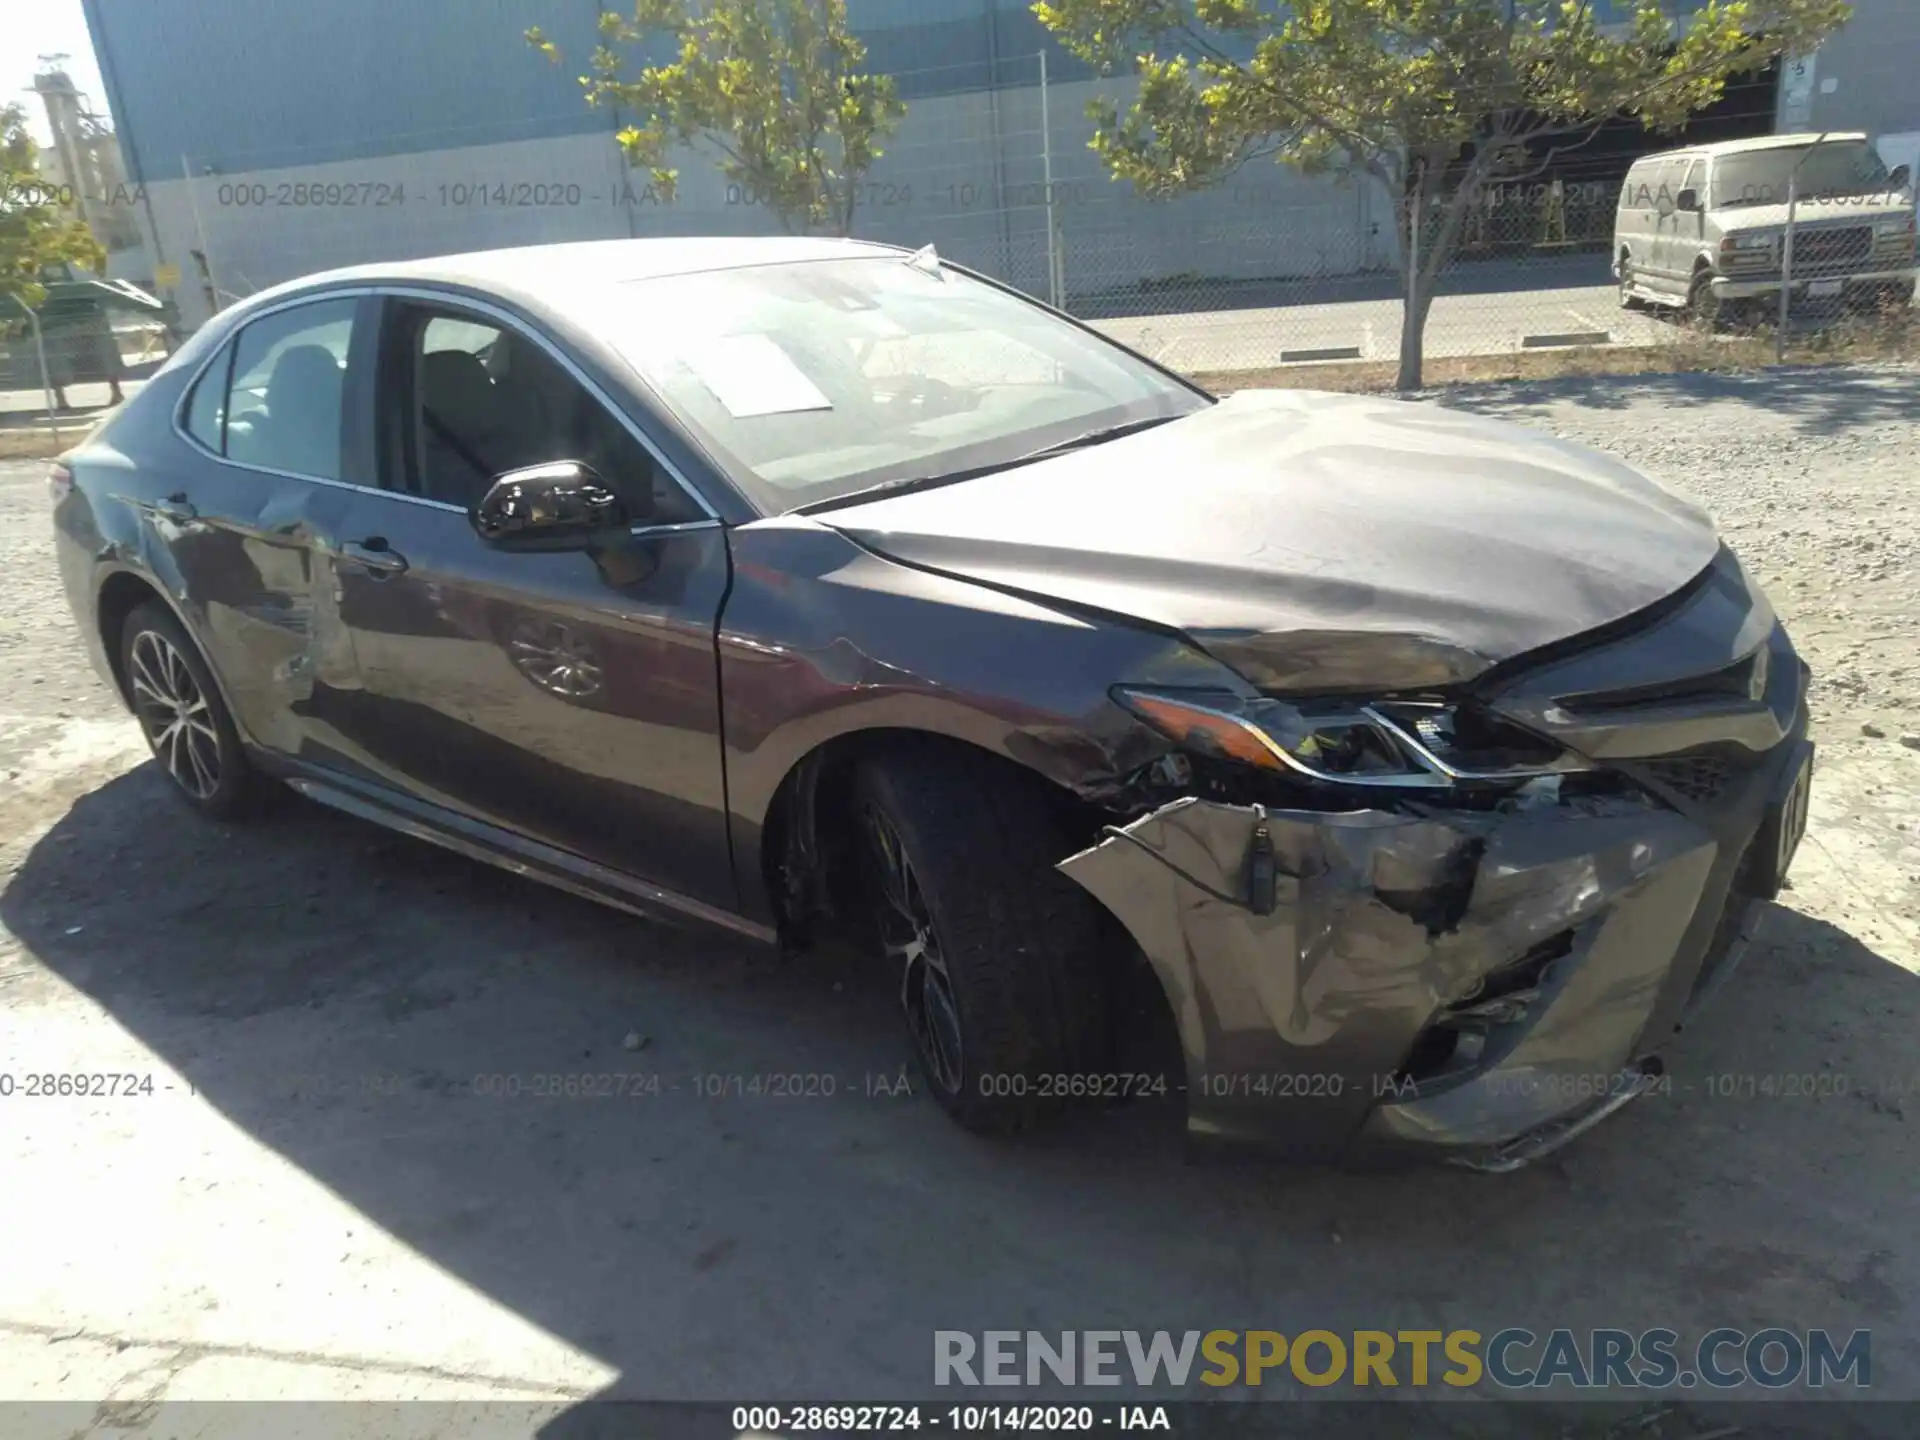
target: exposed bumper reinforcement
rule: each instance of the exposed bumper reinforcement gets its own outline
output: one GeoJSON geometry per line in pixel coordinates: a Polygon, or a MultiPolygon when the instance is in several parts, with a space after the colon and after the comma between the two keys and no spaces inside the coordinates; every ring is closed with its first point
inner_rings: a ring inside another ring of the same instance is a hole
{"type": "Polygon", "coordinates": [[[1631,1068],[1614,1077],[1606,1092],[1584,1109],[1572,1111],[1499,1146],[1482,1151],[1467,1151],[1447,1157],[1449,1162],[1487,1173],[1509,1173],[1560,1149],[1630,1103],[1653,1090],[1659,1084],[1660,1070],[1644,1066],[1631,1068]]]}

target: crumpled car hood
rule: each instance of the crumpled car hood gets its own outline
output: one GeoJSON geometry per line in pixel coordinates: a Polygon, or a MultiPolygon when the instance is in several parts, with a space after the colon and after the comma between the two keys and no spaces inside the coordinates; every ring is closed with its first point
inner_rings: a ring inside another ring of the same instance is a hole
{"type": "Polygon", "coordinates": [[[1719,546],[1709,519],[1623,462],[1535,430],[1427,404],[1299,391],[1242,392],[1206,410],[1136,435],[964,483],[862,503],[818,516],[874,552],[907,563],[1042,599],[1177,630],[1263,688],[1293,692],[1430,687],[1465,682],[1494,664],[1633,615],[1687,585],[1713,561],[1719,546]]]}

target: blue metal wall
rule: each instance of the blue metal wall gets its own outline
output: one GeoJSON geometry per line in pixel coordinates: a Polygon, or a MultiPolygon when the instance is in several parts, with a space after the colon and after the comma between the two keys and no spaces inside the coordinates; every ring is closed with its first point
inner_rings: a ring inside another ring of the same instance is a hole
{"type": "MultiPolygon", "coordinates": [[[[149,181],[178,179],[189,160],[195,173],[271,168],[613,130],[613,116],[586,108],[575,80],[592,48],[600,3],[582,0],[83,0],[114,116],[134,178],[149,181]],[[565,61],[551,66],[524,44],[523,31],[536,23],[561,47],[565,61]]],[[[1085,77],[1087,68],[1054,46],[1021,0],[849,0],[875,70],[898,75],[906,99],[1034,82],[1033,56],[1045,45],[1055,79],[1085,77]]]]}

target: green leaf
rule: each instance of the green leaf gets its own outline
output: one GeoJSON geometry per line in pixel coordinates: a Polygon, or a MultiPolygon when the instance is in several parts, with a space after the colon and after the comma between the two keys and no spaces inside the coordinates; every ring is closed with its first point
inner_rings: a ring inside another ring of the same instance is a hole
{"type": "Polygon", "coordinates": [[[1093,146],[1114,176],[1155,197],[1215,185],[1256,158],[1275,157],[1312,173],[1369,175],[1398,196],[1406,190],[1411,162],[1436,172],[1465,157],[1464,178],[1442,202],[1451,219],[1423,250],[1422,274],[1407,273],[1409,299],[1425,312],[1420,288],[1448,261],[1459,215],[1505,154],[1534,134],[1591,131],[1615,115],[1637,116],[1654,128],[1672,127],[1720,96],[1729,77],[1783,55],[1810,51],[1848,18],[1847,0],[1707,0],[1683,23],[1672,18],[1667,0],[1633,0],[1625,23],[1602,24],[1590,0],[1050,0],[1037,0],[1032,11],[1066,48],[1104,70],[1131,68],[1140,85],[1124,114],[1096,103],[1093,146]]]}
{"type": "MultiPolygon", "coordinates": [[[[769,204],[789,230],[850,229],[862,180],[905,111],[890,78],[864,72],[865,46],[848,28],[845,0],[635,0],[631,17],[603,12],[590,75],[581,78],[588,105],[615,104],[640,118],[616,136],[628,163],[649,168],[670,198],[678,173],[663,164],[668,151],[679,145],[707,153],[726,178],[769,204]],[[669,40],[674,57],[670,63],[643,67],[629,80],[623,47],[649,46],[669,40]]],[[[553,59],[558,53],[532,30],[528,41],[553,59]]]]}

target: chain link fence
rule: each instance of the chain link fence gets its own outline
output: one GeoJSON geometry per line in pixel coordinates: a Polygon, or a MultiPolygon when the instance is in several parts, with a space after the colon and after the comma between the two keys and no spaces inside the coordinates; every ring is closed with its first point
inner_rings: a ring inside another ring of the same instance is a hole
{"type": "MultiPolygon", "coordinates": [[[[1390,361],[1398,354],[1402,321],[1400,261],[1407,226],[1399,200],[1373,181],[1315,177],[1266,161],[1194,195],[1155,202],[1112,180],[1091,148],[1090,98],[1128,99],[1131,82],[1050,78],[1044,53],[898,74],[902,92],[918,97],[859,193],[852,234],[910,247],[925,245],[1080,316],[1171,367],[1211,377],[1328,361],[1390,361]]],[[[780,233],[781,219],[755,195],[691,156],[672,195],[626,167],[607,130],[577,134],[578,112],[394,137],[395,154],[344,160],[309,151],[244,150],[179,158],[179,179],[148,182],[149,223],[177,274],[180,311],[189,328],[237,299],[296,276],[344,265],[506,246],[642,236],[780,233]]],[[[1487,187],[1465,216],[1456,257],[1441,277],[1425,334],[1427,358],[1498,356],[1573,346],[1654,347],[1671,344],[1685,327],[1679,307],[1633,305],[1616,283],[1615,220],[1626,171],[1641,153],[1666,146],[1623,124],[1555,152],[1544,144],[1518,170],[1487,187]]],[[[1738,106],[1722,106],[1698,140],[1774,130],[1772,84],[1738,106]]],[[[1792,324],[1827,323],[1836,308],[1797,294],[1792,324]]],[[[1772,324],[1755,309],[1744,321],[1772,324]]]]}
{"type": "Polygon", "coordinates": [[[170,354],[173,338],[163,322],[101,313],[77,323],[66,316],[46,316],[15,303],[12,318],[0,316],[0,458],[13,449],[41,451],[47,442],[77,442],[107,409],[137,389],[141,379],[170,354]]]}

